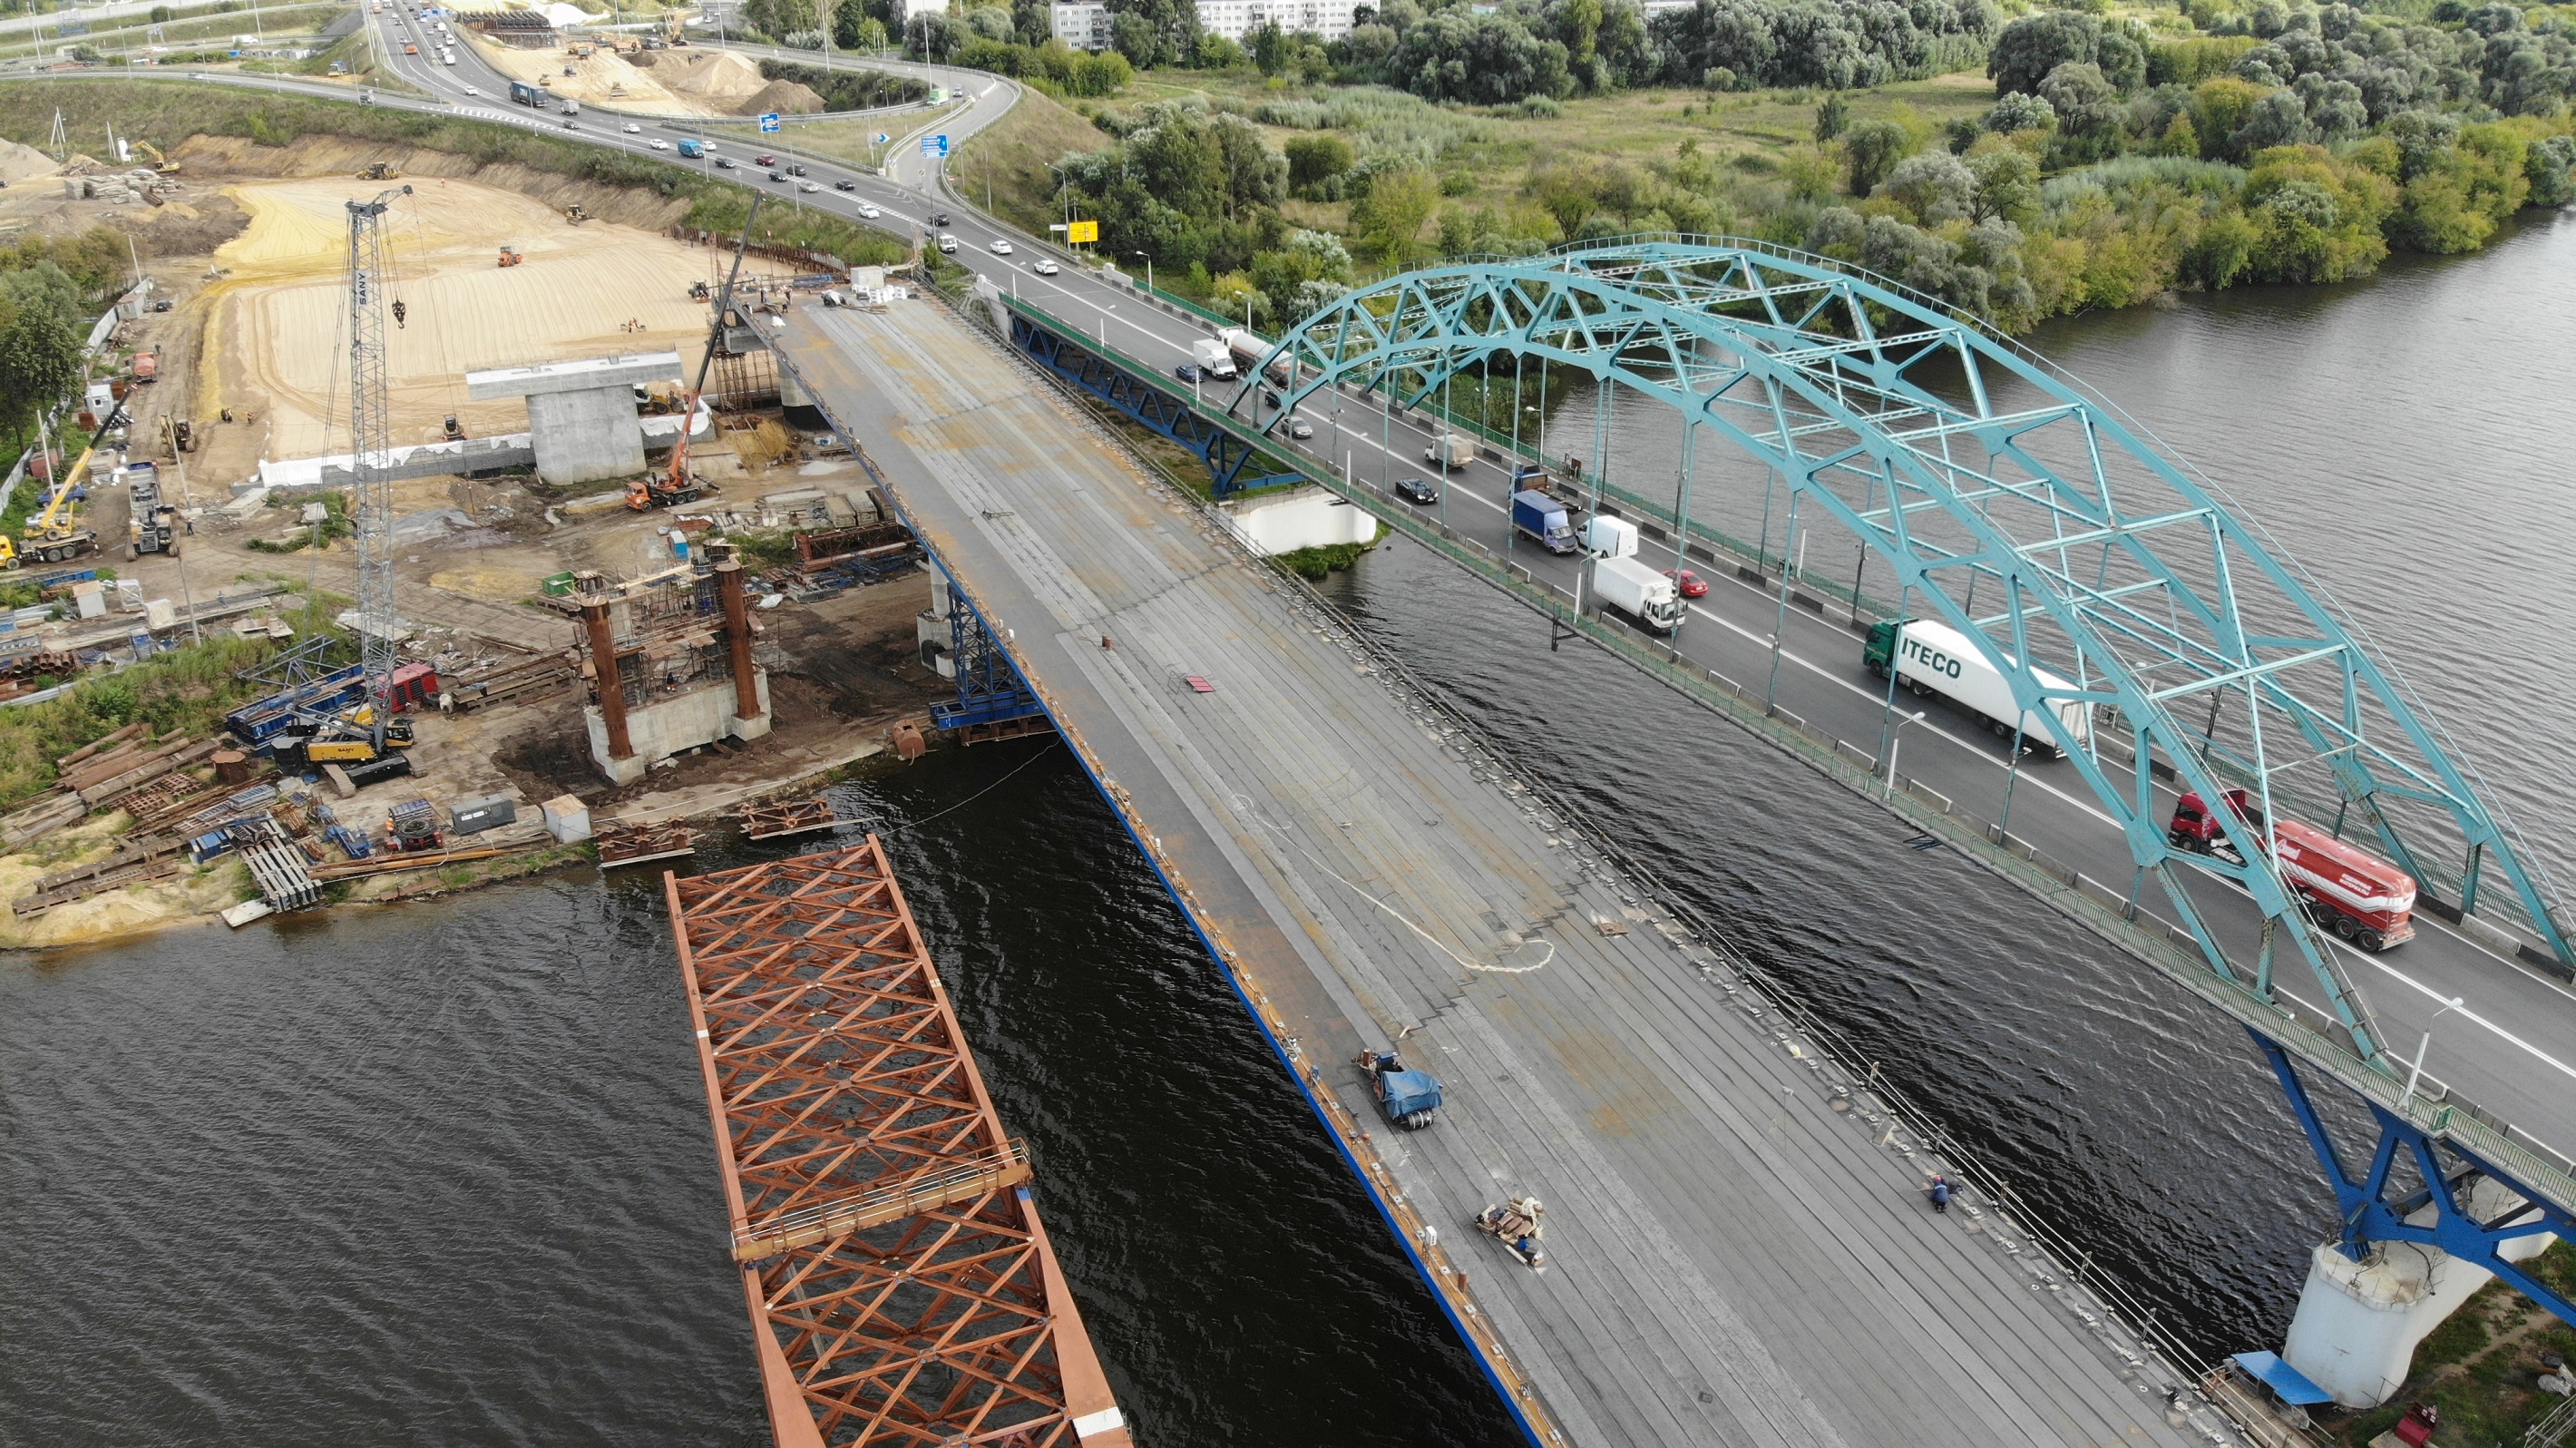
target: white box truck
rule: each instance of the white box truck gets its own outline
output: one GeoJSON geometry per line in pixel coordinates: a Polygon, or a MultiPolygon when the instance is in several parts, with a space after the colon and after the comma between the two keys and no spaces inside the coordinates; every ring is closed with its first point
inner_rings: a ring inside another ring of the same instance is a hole
{"type": "Polygon", "coordinates": [[[1475,443],[1470,437],[1457,432],[1444,430],[1436,435],[1424,451],[1424,460],[1446,472],[1466,467],[1475,457],[1475,443]]]}
{"type": "Polygon", "coordinates": [[[1602,555],[1593,567],[1594,593],[1603,605],[1620,610],[1658,634],[1670,634],[1683,616],[1683,607],[1673,580],[1632,556],[1602,555]]]}
{"type": "Polygon", "coordinates": [[[1606,515],[1595,515],[1586,524],[1586,548],[1598,558],[1624,558],[1636,556],[1639,537],[1637,526],[1628,520],[1606,515]]]}
{"type": "Polygon", "coordinates": [[[1192,343],[1192,353],[1194,362],[1204,376],[1221,380],[1235,380],[1238,375],[1230,350],[1225,342],[1212,339],[1198,339],[1192,343]]]}
{"type": "MultiPolygon", "coordinates": [[[[1939,695],[1964,708],[1993,733],[2008,739],[2014,735],[2016,714],[2026,749],[2044,749],[2062,758],[2064,752],[2041,711],[2018,712],[2009,680],[1987,662],[1975,643],[1943,623],[1917,619],[1901,625],[1886,620],[1872,626],[1864,643],[1864,662],[1873,674],[1886,678],[1892,663],[1897,681],[1918,695],[1939,695]]],[[[2089,738],[2089,706],[2080,700],[2055,700],[2048,703],[2073,739],[2081,744],[2089,738]]],[[[2073,684],[2041,668],[2033,671],[2044,688],[2073,689],[2073,684]]]]}

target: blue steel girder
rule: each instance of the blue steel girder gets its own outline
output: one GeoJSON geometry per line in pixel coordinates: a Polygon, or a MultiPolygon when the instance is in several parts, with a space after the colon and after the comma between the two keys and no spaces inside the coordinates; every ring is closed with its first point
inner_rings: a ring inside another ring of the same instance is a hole
{"type": "Polygon", "coordinates": [[[2536,861],[2528,860],[2426,718],[2304,579],[2199,479],[2108,408],[2020,350],[1927,302],[1819,259],[1743,243],[1646,238],[1412,272],[1351,294],[1294,328],[1262,362],[1287,368],[1284,415],[1317,390],[1349,384],[1418,405],[1450,378],[1503,354],[1558,364],[1657,399],[1727,439],[1789,486],[1793,529],[1800,500],[1854,536],[2000,670],[2122,829],[2137,869],[2158,874],[2217,976],[2271,997],[2270,961],[2279,940],[2294,941],[2358,1056],[2387,1071],[2367,1010],[2279,877],[2265,840],[2240,820],[2222,822],[2244,866],[2169,845],[2147,762],[2160,754],[2185,788],[2214,799],[2230,783],[2213,759],[2230,765],[2273,818],[2272,780],[2296,768],[2320,775],[2389,852],[2422,879],[2428,850],[2447,845],[2506,877],[2534,929],[2562,963],[2576,966],[2536,861]],[[2264,913],[2259,959],[2250,982],[2212,935],[2175,877],[2178,867],[2237,880],[2264,913]],[[2133,765],[2108,765],[2048,707],[2074,700],[2111,713],[2136,750],[2133,765]],[[2005,378],[2042,396],[2039,403],[1997,408],[1988,381],[2005,378]],[[2215,698],[2209,722],[2185,724],[2172,705],[2215,698]],[[2384,799],[2432,805],[2400,828],[2384,799]],[[2457,842],[2417,840],[2439,826],[2457,842]]]}
{"type": "Polygon", "coordinates": [[[2576,1237],[2576,1216],[2524,1184],[2510,1171],[2449,1137],[2435,1134],[2371,1101],[2367,1103],[2381,1135],[2366,1169],[2355,1173],[2328,1131],[2287,1049],[2258,1032],[2248,1029],[2270,1065],[2338,1200],[2338,1249],[2350,1260],[2361,1261],[2374,1243],[2411,1242],[2435,1246],[2454,1257],[2492,1272],[2570,1325],[2576,1327],[2576,1301],[2499,1252],[2507,1243],[2545,1233],[2576,1237]],[[2472,1181],[2490,1177],[2519,1196],[2525,1203],[2482,1221],[2462,1198],[2472,1181]],[[2402,1160],[2416,1178],[2413,1188],[2392,1199],[2389,1191],[2402,1160]],[[2429,1207],[2435,1216],[2430,1225],[2413,1221],[2429,1207]]]}
{"type": "Polygon", "coordinates": [[[949,585],[951,636],[957,703],[933,705],[933,721],[941,730],[1004,722],[1043,713],[1043,706],[968,595],[950,578],[949,585]]]}
{"type": "Polygon", "coordinates": [[[1251,489],[1304,481],[1300,474],[1244,474],[1260,454],[1227,428],[1199,414],[1184,397],[1113,362],[1088,345],[1014,309],[1010,314],[1011,341],[1034,361],[1146,427],[1181,444],[1200,458],[1210,473],[1213,493],[1221,499],[1251,489]]]}

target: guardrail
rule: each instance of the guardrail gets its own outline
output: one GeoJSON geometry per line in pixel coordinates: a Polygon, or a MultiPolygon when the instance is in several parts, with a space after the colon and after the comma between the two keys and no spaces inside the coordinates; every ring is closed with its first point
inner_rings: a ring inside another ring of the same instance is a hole
{"type": "MultiPolygon", "coordinates": [[[[1314,481],[1604,651],[1714,711],[2015,884],[2104,940],[2141,959],[2178,985],[2425,1134],[2485,1161],[2563,1209],[2576,1212],[2576,1171],[2515,1140],[2491,1114],[2462,1101],[2431,1102],[2370,1067],[2324,1032],[2338,1027],[2304,1021],[2294,1007],[2262,998],[2218,973],[2188,934],[2069,868],[1911,779],[1890,780],[1876,760],[1715,671],[1692,665],[1669,645],[1653,644],[1575,608],[1573,599],[1475,542],[1386,498],[1318,469],[1314,481]]],[[[1269,446],[1267,435],[1224,410],[1191,397],[1190,408],[1256,446],[1269,446]]],[[[1080,343],[1085,335],[1030,303],[1007,297],[1003,301],[1080,343]]],[[[1108,362],[1159,383],[1158,374],[1105,346],[1087,343],[1108,362]]]]}

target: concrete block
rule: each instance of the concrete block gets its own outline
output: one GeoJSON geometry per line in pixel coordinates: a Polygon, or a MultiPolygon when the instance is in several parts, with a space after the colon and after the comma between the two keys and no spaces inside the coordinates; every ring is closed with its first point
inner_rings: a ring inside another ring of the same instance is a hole
{"type": "Polygon", "coordinates": [[[593,834],[587,806],[578,797],[567,794],[547,800],[540,806],[542,820],[549,834],[557,841],[568,843],[588,838],[593,834]]]}
{"type": "Polygon", "coordinates": [[[536,467],[549,482],[565,484],[628,476],[644,471],[643,436],[630,388],[621,385],[584,391],[552,391],[527,398],[536,467]]]}

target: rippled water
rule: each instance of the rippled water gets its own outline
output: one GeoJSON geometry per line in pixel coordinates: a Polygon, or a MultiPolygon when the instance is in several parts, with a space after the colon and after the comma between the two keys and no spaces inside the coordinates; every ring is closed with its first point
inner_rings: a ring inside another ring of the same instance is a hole
{"type": "MultiPolygon", "coordinates": [[[[758,1444],[766,1440],[737,1280],[727,1266],[712,1144],[656,880],[636,871],[605,882],[584,872],[455,899],[0,963],[0,1444],[758,1444]]],[[[1335,580],[1335,595],[1460,700],[1653,845],[1671,888],[1724,925],[2208,1349],[2275,1342],[2331,1204],[2248,1045],[2217,1020],[2134,984],[2135,968],[1961,862],[1906,850],[1892,821],[1588,651],[1550,654],[1534,622],[1402,543],[1335,580]]],[[[948,753],[840,790],[845,812],[879,821],[1007,1120],[1036,1150],[1042,1204],[1122,1400],[1149,1444],[1498,1444],[1510,1429],[1272,1058],[1106,810],[1059,748],[1028,743],[948,753]]],[[[2576,220],[2532,225],[2481,257],[2408,267],[2344,292],[2240,293],[2055,326],[2035,342],[2230,485],[2362,617],[2489,771],[2543,854],[2568,854],[2576,726],[2559,698],[2576,656],[2566,553],[2576,542],[2575,448],[2576,220]]]]}

